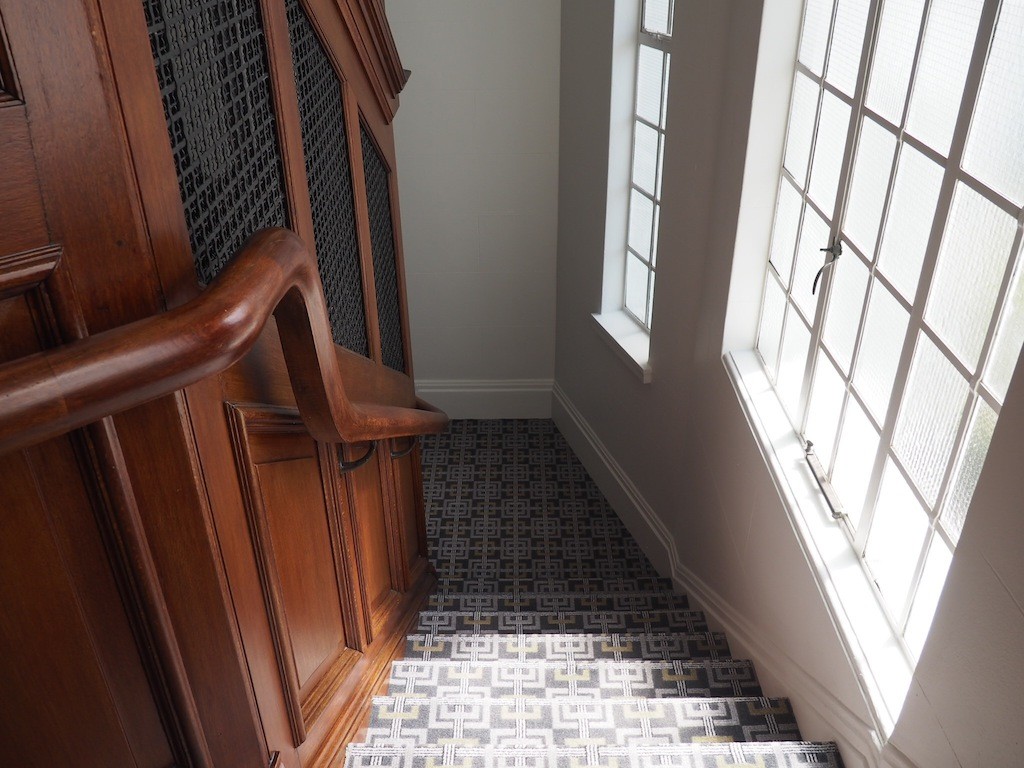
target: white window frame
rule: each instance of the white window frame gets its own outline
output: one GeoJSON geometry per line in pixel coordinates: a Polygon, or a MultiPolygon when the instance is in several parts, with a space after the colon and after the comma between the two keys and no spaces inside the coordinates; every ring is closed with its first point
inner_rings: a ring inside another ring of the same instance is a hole
{"type": "MultiPolygon", "coordinates": [[[[911,595],[920,581],[924,558],[934,536],[950,539],[937,522],[938,511],[957,465],[977,397],[983,399],[998,415],[999,401],[980,381],[1011,282],[1015,261],[1021,261],[1022,210],[960,168],[998,8],[998,0],[985,1],[948,158],[941,159],[944,175],[936,214],[890,402],[882,427],[882,441],[891,441],[903,388],[907,382],[918,333],[926,333],[971,385],[952,452],[934,505],[929,505],[930,529],[915,571],[911,595]],[[927,328],[922,320],[949,207],[957,182],[963,182],[1017,219],[1017,231],[976,370],[967,371],[934,331],[927,328]]],[[[851,659],[866,675],[860,680],[883,740],[890,734],[910,684],[916,659],[901,637],[913,599],[909,599],[902,616],[895,617],[886,609],[862,557],[871,517],[863,517],[856,533],[843,523],[832,522],[824,498],[809,475],[798,431],[806,427],[810,383],[819,349],[832,276],[828,274],[816,306],[800,398],[799,421],[795,426],[782,408],[757,351],[727,353],[726,368],[778,482],[788,512],[820,584],[851,659]],[[851,555],[861,567],[851,570],[851,555]]],[[[751,129],[740,224],[724,349],[749,348],[742,329],[750,314],[736,300],[751,297],[750,279],[745,286],[735,270],[752,264],[742,246],[754,241],[751,232],[760,232],[761,254],[769,241],[763,216],[751,214],[748,185],[752,177],[760,200],[777,195],[783,143],[773,155],[776,162],[771,193],[766,189],[764,161],[749,157],[757,129],[751,129]]],[[[871,0],[859,79],[853,102],[835,210],[824,217],[832,223],[830,240],[838,234],[862,117],[867,114],[888,125],[863,107],[866,69],[873,44],[873,25],[883,2],[871,0]]],[[[876,452],[867,499],[874,499],[889,450],[887,445],[876,452]]],[[[762,43],[771,38],[769,11],[773,3],[767,1],[762,43]]],[[[754,111],[769,111],[757,105],[764,92],[764,83],[755,87],[754,111]]],[[[869,295],[865,295],[857,337],[862,335],[869,295]]],[[[900,131],[897,135],[921,151],[922,143],[900,131]]],[[[846,397],[854,397],[849,374],[844,376],[846,397]]],[[[941,160],[935,152],[924,146],[923,151],[934,160],[941,160]]],[[[770,266],[761,290],[774,278],[770,266]]],[[[920,38],[914,58],[915,71],[920,57],[920,38]]],[[[849,249],[843,258],[861,258],[849,249]]],[[[891,196],[893,173],[886,196],[891,196]]],[[[903,124],[909,111],[905,102],[903,124]]]]}
{"type": "Polygon", "coordinates": [[[672,55],[671,49],[674,2],[669,0],[668,33],[664,34],[649,31],[644,26],[648,0],[641,0],[640,20],[636,50],[637,81],[634,90],[633,120],[629,188],[628,224],[624,258],[628,264],[639,262],[647,276],[644,311],[638,314],[635,307],[630,307],[628,294],[629,266],[625,268],[621,301],[623,310],[649,334],[652,327],[655,279],[657,272],[657,259],[666,137],[667,115],[667,99],[672,55]],[[661,99],[659,119],[654,123],[640,114],[640,92],[639,84],[640,58],[644,48],[656,50],[663,55],[662,78],[660,89],[661,99]],[[638,125],[656,132],[658,143],[654,189],[653,194],[636,183],[634,171],[638,125]],[[650,256],[646,256],[629,243],[634,203],[639,198],[646,200],[653,209],[650,238],[650,256]]]}
{"type": "Polygon", "coordinates": [[[662,181],[664,167],[665,115],[667,108],[667,86],[670,75],[672,28],[676,0],[669,0],[669,35],[647,32],[644,27],[645,0],[617,0],[615,4],[608,191],[605,242],[606,246],[601,311],[593,315],[597,328],[612,349],[644,384],[651,382],[650,341],[653,307],[653,283],[655,274],[662,181]],[[663,75],[661,124],[655,125],[637,115],[637,76],[641,44],[667,53],[663,75]],[[637,120],[658,131],[660,151],[654,197],[633,184],[633,161],[635,145],[635,124],[637,120]],[[650,261],[629,247],[629,220],[634,190],[655,204],[650,261]],[[638,257],[648,271],[648,289],[644,317],[640,317],[626,306],[627,260],[638,257]]]}

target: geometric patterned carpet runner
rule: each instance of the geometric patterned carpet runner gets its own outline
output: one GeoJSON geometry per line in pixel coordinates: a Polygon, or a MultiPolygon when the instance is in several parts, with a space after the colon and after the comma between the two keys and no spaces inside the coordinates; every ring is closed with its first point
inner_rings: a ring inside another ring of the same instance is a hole
{"type": "Polygon", "coordinates": [[[392,768],[579,768],[583,766],[687,768],[843,766],[835,744],[803,742],[787,699],[764,697],[750,661],[731,658],[726,636],[710,631],[703,616],[658,575],[550,420],[453,421],[445,433],[423,439],[423,460],[428,539],[439,585],[406,645],[404,659],[393,664],[387,696],[375,699],[365,743],[349,745],[346,767],[388,766],[392,768]]]}

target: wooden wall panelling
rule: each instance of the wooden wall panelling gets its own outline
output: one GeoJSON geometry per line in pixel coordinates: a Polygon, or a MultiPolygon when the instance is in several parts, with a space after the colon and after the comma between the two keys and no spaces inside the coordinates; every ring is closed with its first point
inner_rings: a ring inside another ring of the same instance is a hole
{"type": "MultiPolygon", "coordinates": [[[[162,482],[154,482],[143,500],[151,539],[174,535],[161,514],[171,518],[168,489],[176,476],[192,484],[177,501],[192,510],[179,542],[161,542],[158,563],[169,588],[177,593],[170,610],[177,627],[191,626],[181,611],[189,596],[169,562],[184,546],[195,546],[204,574],[217,574],[232,621],[230,629],[213,622],[221,647],[214,655],[227,667],[223,681],[234,700],[233,718],[250,723],[225,727],[214,758],[220,763],[221,748],[243,743],[233,764],[251,765],[254,727],[263,762],[279,751],[277,759],[289,766],[320,764],[334,754],[356,717],[348,703],[365,699],[386,672],[386,657],[401,650],[401,636],[430,584],[423,579],[404,597],[394,588],[409,587],[407,545],[391,461],[382,449],[375,462],[326,486],[325,503],[352,532],[340,538],[366,564],[341,598],[344,617],[372,613],[373,643],[364,618],[346,637],[366,651],[346,675],[307,731],[305,744],[296,749],[267,610],[245,514],[244,479],[224,470],[234,462],[224,402],[252,402],[287,408],[293,406],[275,326],[270,323],[253,353],[223,376],[188,388],[186,394],[117,418],[117,430],[166,430],[172,442],[162,482]],[[233,643],[237,659],[245,662],[246,696],[239,699],[231,665],[224,662],[225,642],[233,643]],[[205,526],[206,544],[196,539],[200,522],[205,526]]],[[[169,148],[144,17],[137,0],[91,0],[99,6],[103,44],[108,48],[119,107],[144,223],[164,302],[170,307],[183,303],[198,292],[186,228],[169,148]]],[[[397,104],[395,83],[381,96],[384,65],[401,72],[396,57],[390,58],[381,29],[374,40],[365,13],[375,13],[383,21],[382,9],[328,0],[304,2],[329,46],[342,79],[355,195],[363,209],[359,229],[367,310],[370,333],[378,334],[365,203],[358,124],[361,112],[391,163],[395,154],[388,124],[397,104]]],[[[313,239],[286,22],[281,3],[262,0],[291,225],[309,245],[313,239]]],[[[411,381],[338,348],[338,356],[353,394],[363,392],[406,406],[415,402],[411,381]]],[[[201,715],[215,675],[195,658],[196,649],[189,647],[183,653],[195,684],[201,715]]],[[[126,446],[126,461],[142,482],[161,472],[144,454],[144,441],[136,439],[126,446]]],[[[333,446],[318,446],[323,478],[328,478],[324,456],[336,452],[333,446]]],[[[350,457],[362,448],[343,448],[350,457]]],[[[379,361],[379,341],[373,355],[379,361]]]]}
{"type": "MultiPolygon", "coordinates": [[[[27,115],[35,168],[46,213],[47,241],[62,244],[62,260],[82,298],[82,317],[90,334],[157,313],[164,306],[160,281],[140,213],[136,171],[124,139],[124,113],[113,89],[118,80],[111,69],[101,11],[94,0],[78,3],[49,0],[25,3],[2,0],[0,10],[27,115]]],[[[217,764],[266,766],[267,757],[260,754],[258,724],[251,701],[218,565],[208,537],[208,513],[200,488],[187,410],[181,397],[168,397],[114,418],[113,422],[167,604],[201,722],[217,739],[209,743],[211,760],[217,764]]]]}
{"type": "MultiPolygon", "coordinates": [[[[190,749],[173,705],[176,670],[160,666],[167,650],[145,622],[159,610],[145,598],[145,544],[138,546],[137,529],[124,519],[130,491],[106,473],[99,459],[111,446],[98,434],[95,442],[79,432],[0,458],[0,486],[4,492],[3,535],[0,539],[0,587],[4,618],[0,632],[0,689],[5,690],[0,718],[0,740],[8,757],[20,765],[52,765],[75,761],[83,754],[96,761],[132,761],[132,765],[161,767],[202,750],[190,749]],[[130,560],[128,549],[140,559],[130,560]]],[[[81,336],[84,328],[73,288],[60,266],[61,248],[46,246],[25,252],[0,256],[0,324],[4,341],[0,359],[9,361],[81,336]]],[[[22,187],[29,200],[39,200],[36,188],[22,187]]]]}

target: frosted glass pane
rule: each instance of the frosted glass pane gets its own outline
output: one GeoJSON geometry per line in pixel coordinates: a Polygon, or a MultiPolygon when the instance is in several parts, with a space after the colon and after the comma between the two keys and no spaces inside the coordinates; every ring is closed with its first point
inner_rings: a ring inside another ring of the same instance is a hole
{"type": "Polygon", "coordinates": [[[846,94],[852,96],[856,86],[869,5],[868,0],[839,0],[826,79],[846,94]]]}
{"type": "Polygon", "coordinates": [[[883,423],[887,411],[909,321],[909,314],[891,293],[877,279],[873,285],[853,383],[855,388],[878,423],[883,423]]]}
{"type": "Polygon", "coordinates": [[[822,464],[828,472],[832,456],[845,394],[845,386],[842,377],[823,352],[819,351],[811,393],[807,427],[803,434],[814,443],[814,450],[822,464]]]}
{"type": "Polygon", "coordinates": [[[969,369],[975,370],[990,323],[1016,230],[1016,221],[976,192],[958,183],[946,225],[925,313],[925,320],[969,369]]]}
{"type": "Polygon", "coordinates": [[[937,203],[943,172],[941,167],[908,145],[904,145],[900,154],[894,188],[881,245],[878,262],[880,268],[909,302],[914,300],[937,203]]]}
{"type": "Polygon", "coordinates": [[[849,518],[851,526],[856,529],[860,522],[868,486],[879,443],[879,436],[863,411],[853,398],[848,398],[845,419],[841,431],[835,465],[832,475],[832,483],[849,518]]]}
{"type": "Polygon", "coordinates": [[[823,99],[809,190],[809,195],[827,215],[831,216],[833,212],[848,132],[850,116],[850,106],[826,90],[823,99]]]}
{"type": "Polygon", "coordinates": [[[959,539],[965,520],[989,447],[998,416],[985,401],[979,399],[966,443],[941,515],[941,523],[955,544],[959,539]]]}
{"type": "Polygon", "coordinates": [[[768,275],[757,346],[770,377],[774,382],[777,371],[778,356],[781,339],[783,319],[786,307],[785,294],[773,277],[768,275]]]}
{"type": "Polygon", "coordinates": [[[816,274],[825,261],[826,254],[818,249],[829,246],[829,225],[811,208],[806,206],[791,294],[808,320],[813,319],[819,294],[812,294],[813,282],[816,274]]]}
{"type": "Polygon", "coordinates": [[[920,334],[896,426],[893,442],[893,449],[929,505],[935,503],[940,484],[947,466],[968,394],[968,385],[949,361],[925,335],[920,334]]]}
{"type": "Polygon", "coordinates": [[[654,202],[635,189],[631,193],[628,242],[630,247],[647,260],[651,258],[651,245],[654,209],[654,202]]]}
{"type": "Polygon", "coordinates": [[[1001,403],[1005,398],[1010,380],[1017,364],[1024,337],[1024,270],[1018,265],[1013,283],[1004,306],[1002,319],[984,376],[985,383],[1001,403]]]}
{"type": "Polygon", "coordinates": [[[868,107],[897,126],[901,124],[918,36],[923,16],[924,0],[884,0],[866,101],[868,107]]]}
{"type": "Polygon", "coordinates": [[[827,46],[833,6],[832,0],[806,0],[805,9],[798,60],[816,74],[821,75],[827,46]]]}
{"type": "Polygon", "coordinates": [[[887,459],[865,552],[865,558],[893,615],[899,618],[905,608],[913,576],[922,552],[929,526],[927,513],[896,466],[887,459]]]}
{"type": "Polygon", "coordinates": [[[867,269],[856,255],[851,254],[839,259],[830,269],[833,273],[833,281],[823,334],[826,345],[836,358],[844,373],[849,373],[858,328],[863,310],[869,274],[867,269]]]}
{"type": "Polygon", "coordinates": [[[788,315],[781,352],[779,370],[776,388],[782,402],[794,425],[799,426],[801,415],[799,411],[800,398],[810,341],[810,332],[790,306],[787,311],[788,315]]]}
{"type": "Polygon", "coordinates": [[[664,60],[664,54],[660,51],[649,46],[641,45],[639,49],[637,84],[637,99],[636,114],[651,123],[657,125],[661,125],[662,107],[664,60]]]}
{"type": "Polygon", "coordinates": [[[964,160],[964,168],[1019,205],[1024,201],[1024,121],[1024,0],[1004,0],[1002,6],[976,106],[964,160]]]}
{"type": "Polygon", "coordinates": [[[670,19],[670,11],[671,5],[670,0],[644,0],[643,27],[645,31],[657,34],[668,35],[671,33],[670,19]]]}
{"type": "Polygon", "coordinates": [[[780,186],[779,200],[773,229],[770,260],[784,284],[788,286],[793,262],[803,202],[799,194],[787,179],[783,179],[780,186]]]}
{"type": "Polygon", "coordinates": [[[647,312],[648,282],[649,268],[633,255],[627,254],[625,297],[625,307],[642,321],[646,322],[647,312]]]}
{"type": "Polygon", "coordinates": [[[659,136],[658,131],[640,122],[636,122],[634,126],[635,131],[634,136],[633,171],[632,181],[651,195],[655,197],[657,190],[657,180],[659,153],[659,136]]]}
{"type": "Polygon", "coordinates": [[[933,0],[930,7],[923,46],[910,105],[907,126],[911,133],[945,156],[948,152],[956,120],[983,4],[983,0],[933,0]]]}
{"type": "Polygon", "coordinates": [[[938,536],[932,538],[932,543],[925,561],[925,565],[909,617],[904,637],[913,653],[919,657],[923,649],[948,572],[952,558],[952,552],[938,536]]]}
{"type": "Polygon", "coordinates": [[[879,228],[897,143],[896,137],[869,118],[864,118],[859,138],[849,202],[845,216],[844,232],[868,259],[873,259],[879,228]]]}
{"type": "Polygon", "coordinates": [[[788,131],[784,165],[801,188],[805,184],[814,129],[819,88],[815,83],[803,74],[798,73],[795,80],[788,131]]]}

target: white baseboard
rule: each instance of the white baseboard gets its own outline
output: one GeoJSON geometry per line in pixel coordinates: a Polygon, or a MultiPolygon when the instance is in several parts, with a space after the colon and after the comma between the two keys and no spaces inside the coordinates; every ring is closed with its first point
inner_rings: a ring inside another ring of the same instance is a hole
{"type": "Polygon", "coordinates": [[[451,418],[490,419],[513,418],[550,418],[553,381],[549,379],[469,380],[453,380],[416,380],[416,391],[418,395],[448,413],[451,418]]]}
{"type": "Polygon", "coordinates": [[[677,548],[666,525],[565,392],[556,382],[553,387],[553,416],[559,428],[604,492],[612,505],[659,570],[666,566],[676,586],[690,597],[735,643],[747,649],[757,668],[786,683],[786,694],[797,706],[812,709],[834,729],[834,739],[840,743],[846,765],[852,768],[914,768],[913,764],[889,744],[884,746],[875,739],[873,726],[854,712],[784,652],[766,639],[768,632],[754,624],[681,562],[677,548]]]}

